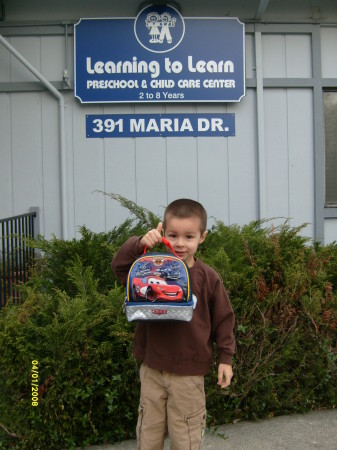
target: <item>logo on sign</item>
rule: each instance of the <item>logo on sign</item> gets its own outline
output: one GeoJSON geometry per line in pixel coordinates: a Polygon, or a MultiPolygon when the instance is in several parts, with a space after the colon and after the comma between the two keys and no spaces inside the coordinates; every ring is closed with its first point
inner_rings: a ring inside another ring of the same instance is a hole
{"type": "Polygon", "coordinates": [[[163,309],[155,309],[151,310],[151,313],[157,315],[162,315],[167,314],[167,310],[163,309]]]}
{"type": "Polygon", "coordinates": [[[171,51],[179,45],[184,36],[185,30],[185,26],[183,18],[177,10],[169,5],[161,6],[156,6],[152,5],[143,9],[136,18],[134,26],[134,30],[136,38],[140,45],[151,52],[158,53],[163,53],[171,51]]]}

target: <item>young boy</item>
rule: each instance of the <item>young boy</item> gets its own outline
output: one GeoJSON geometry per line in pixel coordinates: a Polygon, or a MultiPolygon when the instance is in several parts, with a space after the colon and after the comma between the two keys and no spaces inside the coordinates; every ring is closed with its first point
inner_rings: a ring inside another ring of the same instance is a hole
{"type": "Polygon", "coordinates": [[[232,374],[232,357],[235,351],[233,331],[234,323],[234,314],[222,282],[216,271],[194,257],[198,247],[206,238],[207,214],[201,203],[188,199],[180,199],[171,203],[165,210],[163,224],[159,223],[156,229],[149,230],[143,237],[132,237],[122,246],[113,259],[112,266],[117,276],[125,285],[129,269],[134,260],[142,254],[145,247],[152,248],[162,241],[162,233],[171,244],[176,254],[186,262],[190,270],[192,289],[197,298],[197,304],[191,322],[168,321],[138,322],[135,333],[134,344],[134,356],[143,362],[140,369],[141,390],[137,431],[138,450],[159,450],[163,448],[165,438],[169,433],[171,444],[171,450],[201,449],[206,423],[206,413],[204,385],[204,375],[209,372],[213,357],[213,340],[216,344],[219,363],[217,384],[224,388],[230,385],[232,374]]]}

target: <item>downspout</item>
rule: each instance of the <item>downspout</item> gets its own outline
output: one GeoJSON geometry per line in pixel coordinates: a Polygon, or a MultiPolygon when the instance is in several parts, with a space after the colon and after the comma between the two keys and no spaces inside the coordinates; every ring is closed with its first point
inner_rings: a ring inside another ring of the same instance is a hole
{"type": "Polygon", "coordinates": [[[268,5],[269,1],[270,0],[260,0],[259,3],[258,8],[255,15],[255,20],[261,20],[261,18],[265,11],[268,5]]]}
{"type": "Polygon", "coordinates": [[[66,156],[65,147],[65,106],[64,99],[61,93],[40,73],[0,34],[0,41],[8,50],[15,57],[33,74],[37,77],[46,88],[58,99],[59,105],[59,137],[60,159],[61,192],[61,235],[62,239],[67,239],[67,207],[66,184],[66,161],[65,154],[66,156]]]}

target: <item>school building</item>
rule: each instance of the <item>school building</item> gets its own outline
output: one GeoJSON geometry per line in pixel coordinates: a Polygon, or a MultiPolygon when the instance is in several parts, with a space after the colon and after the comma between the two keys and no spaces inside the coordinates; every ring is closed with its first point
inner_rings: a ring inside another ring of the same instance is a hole
{"type": "Polygon", "coordinates": [[[170,201],[184,196],[204,203],[210,217],[209,226],[217,219],[225,223],[243,225],[256,219],[270,219],[275,226],[288,219],[293,227],[308,223],[302,234],[329,244],[337,238],[337,0],[188,0],[143,2],[139,0],[0,0],[0,219],[26,213],[33,207],[39,208],[40,233],[48,238],[54,235],[68,239],[78,236],[78,227],[84,225],[96,232],[106,231],[119,224],[128,216],[129,212],[101,192],[119,194],[161,215],[170,201]]]}

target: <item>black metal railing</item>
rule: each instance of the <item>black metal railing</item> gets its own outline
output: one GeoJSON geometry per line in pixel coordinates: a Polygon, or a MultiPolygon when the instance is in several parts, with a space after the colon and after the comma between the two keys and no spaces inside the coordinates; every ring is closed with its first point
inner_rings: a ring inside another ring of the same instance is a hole
{"type": "Polygon", "coordinates": [[[0,220],[0,308],[5,305],[10,297],[15,303],[19,303],[20,295],[18,286],[28,280],[35,254],[34,248],[30,245],[28,241],[35,237],[36,229],[35,222],[38,212],[34,211],[29,213],[0,220]]]}

